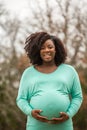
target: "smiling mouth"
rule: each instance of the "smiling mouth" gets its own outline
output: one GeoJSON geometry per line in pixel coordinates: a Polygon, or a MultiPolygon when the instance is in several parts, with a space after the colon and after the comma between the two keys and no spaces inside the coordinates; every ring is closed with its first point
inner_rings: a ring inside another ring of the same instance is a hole
{"type": "Polygon", "coordinates": [[[51,56],[50,55],[46,55],[45,54],[44,59],[51,59],[51,56]]]}
{"type": "Polygon", "coordinates": [[[49,53],[45,53],[47,54],[43,54],[43,56],[51,56],[51,54],[49,53]]]}
{"type": "Polygon", "coordinates": [[[51,54],[44,54],[43,56],[47,58],[51,57],[51,54]]]}

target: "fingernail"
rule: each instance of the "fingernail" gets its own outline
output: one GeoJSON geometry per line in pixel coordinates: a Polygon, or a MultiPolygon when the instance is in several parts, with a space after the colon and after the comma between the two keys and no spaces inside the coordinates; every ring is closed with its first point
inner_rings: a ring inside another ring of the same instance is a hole
{"type": "Polygon", "coordinates": [[[62,114],[62,112],[59,113],[62,114]]]}

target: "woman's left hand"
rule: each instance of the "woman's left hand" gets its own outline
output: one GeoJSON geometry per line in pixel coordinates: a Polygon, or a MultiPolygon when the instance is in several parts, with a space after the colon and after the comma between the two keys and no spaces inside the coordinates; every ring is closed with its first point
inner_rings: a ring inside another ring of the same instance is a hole
{"type": "Polygon", "coordinates": [[[69,116],[64,112],[60,112],[60,117],[59,118],[55,118],[55,117],[51,119],[48,123],[53,124],[58,124],[63,122],[69,119],[69,116]]]}

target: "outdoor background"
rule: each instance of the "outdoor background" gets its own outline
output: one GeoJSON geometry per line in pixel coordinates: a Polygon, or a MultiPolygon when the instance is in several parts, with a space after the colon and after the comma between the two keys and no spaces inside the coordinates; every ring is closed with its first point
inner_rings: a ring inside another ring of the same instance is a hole
{"type": "Polygon", "coordinates": [[[28,67],[30,64],[24,50],[24,45],[26,37],[30,34],[39,31],[46,31],[51,34],[58,36],[63,42],[67,50],[68,54],[67,61],[65,61],[75,67],[79,75],[82,87],[83,93],[84,98],[83,103],[79,111],[75,117],[73,118],[75,130],[87,130],[87,1],[85,0],[4,0],[0,1],[0,130],[25,130],[26,121],[26,117],[19,109],[16,105],[16,98],[19,85],[19,83],[22,73],[26,67],[28,67]]]}

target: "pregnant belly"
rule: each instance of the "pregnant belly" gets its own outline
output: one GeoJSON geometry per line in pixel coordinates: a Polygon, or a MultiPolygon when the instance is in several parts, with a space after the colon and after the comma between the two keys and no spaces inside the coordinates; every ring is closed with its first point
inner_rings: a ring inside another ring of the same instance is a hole
{"type": "Polygon", "coordinates": [[[58,113],[62,112],[66,112],[67,108],[68,109],[70,102],[69,97],[66,95],[59,93],[58,94],[58,90],[57,92],[48,92],[40,94],[37,95],[32,97],[30,101],[30,105],[35,109],[39,109],[42,110],[41,115],[49,117],[47,118],[50,119],[53,117],[58,117],[61,115],[58,113]]]}

